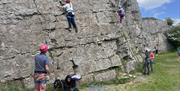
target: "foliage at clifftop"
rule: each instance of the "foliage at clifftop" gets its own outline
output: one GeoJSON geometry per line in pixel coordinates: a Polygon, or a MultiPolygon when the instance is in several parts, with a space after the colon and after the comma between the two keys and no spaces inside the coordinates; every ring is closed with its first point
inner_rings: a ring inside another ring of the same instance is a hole
{"type": "Polygon", "coordinates": [[[146,20],[160,20],[154,17],[145,17],[141,19],[146,20]]]}
{"type": "Polygon", "coordinates": [[[170,42],[176,47],[180,47],[180,24],[179,24],[175,26],[171,28],[171,29],[167,34],[167,36],[170,42]]]}
{"type": "Polygon", "coordinates": [[[168,18],[166,18],[167,25],[172,26],[174,22],[169,16],[168,18]]]}

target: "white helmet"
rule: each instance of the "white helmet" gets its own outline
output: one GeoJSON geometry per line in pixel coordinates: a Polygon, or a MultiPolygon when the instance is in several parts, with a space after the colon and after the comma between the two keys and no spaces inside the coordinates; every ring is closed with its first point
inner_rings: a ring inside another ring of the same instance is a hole
{"type": "Polygon", "coordinates": [[[149,51],[147,52],[151,51],[151,49],[146,47],[145,50],[145,51],[149,51]]]}

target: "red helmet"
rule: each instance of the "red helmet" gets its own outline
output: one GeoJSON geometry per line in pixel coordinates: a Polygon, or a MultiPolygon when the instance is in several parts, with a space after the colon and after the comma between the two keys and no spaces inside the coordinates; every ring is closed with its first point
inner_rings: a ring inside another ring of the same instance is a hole
{"type": "Polygon", "coordinates": [[[41,44],[39,48],[40,52],[42,53],[46,53],[48,50],[48,45],[46,44],[41,44]]]}
{"type": "Polygon", "coordinates": [[[65,0],[66,3],[70,3],[70,0],[65,0]]]}

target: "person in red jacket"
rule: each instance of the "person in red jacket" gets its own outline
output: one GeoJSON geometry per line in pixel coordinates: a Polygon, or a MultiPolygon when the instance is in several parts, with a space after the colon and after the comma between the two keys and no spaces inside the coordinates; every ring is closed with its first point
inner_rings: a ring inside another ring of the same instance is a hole
{"type": "Polygon", "coordinates": [[[153,71],[153,64],[155,56],[153,51],[151,51],[150,54],[150,69],[152,73],[153,71]]]}

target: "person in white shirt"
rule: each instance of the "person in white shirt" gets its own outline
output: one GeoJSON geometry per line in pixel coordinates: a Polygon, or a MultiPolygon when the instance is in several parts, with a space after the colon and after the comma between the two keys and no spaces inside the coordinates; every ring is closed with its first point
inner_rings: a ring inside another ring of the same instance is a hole
{"type": "Polygon", "coordinates": [[[71,28],[72,25],[73,27],[74,28],[76,33],[78,32],[77,26],[75,20],[75,15],[72,3],[71,4],[70,0],[66,0],[65,2],[67,3],[64,5],[63,6],[64,10],[65,10],[68,23],[69,27],[67,28],[70,32],[71,30],[72,26],[71,28]]]}

